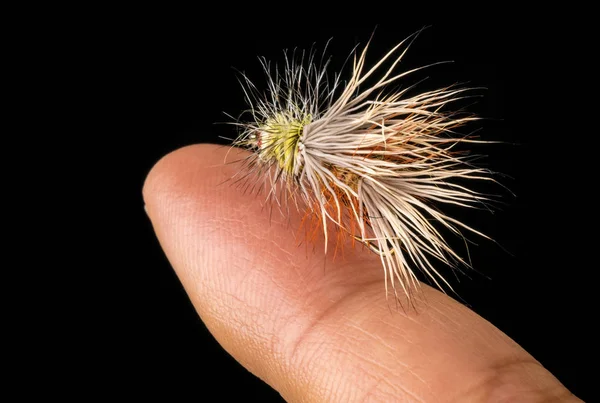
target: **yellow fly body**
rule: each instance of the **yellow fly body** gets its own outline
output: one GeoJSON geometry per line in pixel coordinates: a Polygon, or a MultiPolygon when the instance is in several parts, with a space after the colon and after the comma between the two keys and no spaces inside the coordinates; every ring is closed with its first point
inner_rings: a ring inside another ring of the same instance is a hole
{"type": "Polygon", "coordinates": [[[264,124],[261,126],[255,135],[254,139],[259,150],[260,158],[264,161],[276,160],[279,164],[279,168],[289,175],[293,173],[298,150],[298,145],[305,126],[310,123],[310,115],[305,116],[301,121],[292,115],[284,113],[277,113],[272,116],[268,117],[264,124]]]}

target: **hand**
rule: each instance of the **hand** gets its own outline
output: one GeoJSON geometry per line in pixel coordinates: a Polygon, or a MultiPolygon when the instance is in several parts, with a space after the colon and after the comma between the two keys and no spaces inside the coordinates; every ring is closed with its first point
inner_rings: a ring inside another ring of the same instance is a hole
{"type": "MultiPolygon", "coordinates": [[[[416,297],[417,310],[396,308],[393,297],[386,301],[381,265],[378,257],[359,246],[346,248],[333,259],[331,251],[325,259],[321,243],[298,245],[297,232],[302,216],[293,207],[289,220],[281,216],[275,207],[271,216],[268,208],[261,207],[265,195],[249,195],[230,183],[221,184],[240,169],[239,164],[223,164],[228,147],[201,145],[181,149],[163,158],[149,174],[144,189],[147,210],[161,244],[203,321],[223,347],[245,367],[281,393],[287,401],[341,402],[360,401],[492,401],[580,401],[520,346],[484,319],[440,292],[424,285],[416,297]]],[[[232,151],[229,160],[240,158],[240,153],[232,151]]]]}

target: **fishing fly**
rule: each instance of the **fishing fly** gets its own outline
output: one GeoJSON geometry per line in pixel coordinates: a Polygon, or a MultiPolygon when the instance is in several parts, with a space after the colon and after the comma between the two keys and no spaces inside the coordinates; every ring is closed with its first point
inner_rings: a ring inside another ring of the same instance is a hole
{"type": "Polygon", "coordinates": [[[367,45],[360,51],[355,48],[346,62],[352,63],[350,79],[343,81],[340,74],[327,74],[329,58],[315,56],[315,52],[304,52],[285,57],[283,68],[273,65],[264,58],[260,59],[267,78],[266,90],[260,90],[243,72],[240,79],[249,109],[234,123],[241,129],[233,145],[253,151],[244,161],[245,166],[238,179],[244,179],[247,186],[265,186],[267,199],[285,211],[285,206],[305,209],[305,225],[311,225],[323,233],[326,253],[332,242],[330,233],[337,234],[336,240],[361,244],[379,256],[384,273],[386,296],[391,290],[397,298],[400,292],[408,297],[419,287],[417,272],[421,272],[441,289],[452,286],[431,262],[434,258],[454,268],[470,264],[451,248],[440,232],[441,227],[462,237],[462,230],[488,237],[459,220],[441,212],[440,205],[452,205],[472,208],[488,202],[488,196],[467,186],[474,180],[493,180],[490,171],[474,164],[475,156],[458,150],[462,144],[483,142],[471,136],[458,134],[457,129],[478,118],[451,107],[460,100],[470,96],[472,89],[454,85],[415,94],[415,85],[396,90],[403,78],[427,66],[398,72],[399,65],[415,37],[415,33],[394,47],[370,68],[366,63],[367,45]]]}

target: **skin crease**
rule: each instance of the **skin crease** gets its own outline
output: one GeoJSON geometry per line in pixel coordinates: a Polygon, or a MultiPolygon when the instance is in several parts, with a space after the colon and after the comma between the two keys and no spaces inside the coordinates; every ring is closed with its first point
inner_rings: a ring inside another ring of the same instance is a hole
{"type": "MultiPolygon", "coordinates": [[[[416,296],[416,310],[396,308],[392,298],[386,300],[381,264],[378,256],[359,246],[346,248],[333,259],[333,250],[325,257],[319,239],[314,247],[301,242],[297,230],[302,215],[293,209],[288,222],[275,208],[270,219],[269,209],[261,207],[265,197],[246,194],[238,187],[223,182],[240,170],[237,163],[224,164],[229,147],[198,144],[178,150],[164,157],[151,171],[144,186],[146,208],[160,242],[200,316],[220,344],[243,365],[278,391],[289,402],[419,401],[424,402],[502,402],[580,401],[530,355],[486,320],[440,292],[424,285],[416,296]]],[[[245,151],[229,152],[228,161],[243,158],[245,151]]]]}

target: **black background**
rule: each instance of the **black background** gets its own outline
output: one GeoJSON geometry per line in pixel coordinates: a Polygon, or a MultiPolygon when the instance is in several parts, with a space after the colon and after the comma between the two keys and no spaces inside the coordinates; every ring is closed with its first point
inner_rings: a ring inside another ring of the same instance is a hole
{"type": "Polygon", "coordinates": [[[365,44],[375,31],[369,54],[372,61],[410,34],[428,25],[411,48],[400,68],[407,69],[438,61],[454,61],[419,73],[417,78],[430,77],[421,88],[464,82],[487,89],[471,110],[484,117],[479,134],[486,140],[499,140],[508,143],[485,147],[489,168],[507,175],[500,179],[516,196],[501,191],[504,204],[496,213],[457,213],[503,246],[481,240],[471,251],[473,262],[482,275],[461,276],[452,282],[466,303],[525,348],[574,393],[585,399],[592,386],[584,378],[590,358],[589,345],[584,341],[593,331],[588,323],[590,294],[582,287],[582,271],[589,269],[574,224],[581,216],[568,195],[574,184],[561,178],[562,143],[555,134],[535,122],[552,117],[551,112],[541,110],[537,87],[552,55],[542,47],[545,31],[499,11],[458,10],[432,17],[433,10],[404,11],[402,7],[369,11],[370,4],[362,4],[366,11],[340,10],[333,12],[309,6],[290,12],[282,10],[234,10],[239,6],[225,5],[211,10],[162,13],[160,9],[134,11],[118,22],[108,21],[92,40],[98,51],[98,94],[110,93],[112,101],[102,111],[116,123],[108,128],[116,153],[107,159],[110,172],[117,174],[124,189],[105,181],[106,205],[127,210],[125,221],[112,224],[118,234],[102,246],[104,253],[116,256],[100,275],[112,285],[105,298],[115,303],[102,332],[113,353],[103,388],[123,385],[134,394],[188,394],[199,397],[214,395],[225,401],[241,396],[262,401],[282,401],[278,394],[245,370],[218,345],[199,319],[159,246],[143,208],[141,192],[145,175],[163,155],[180,147],[201,142],[226,143],[217,136],[235,137],[233,126],[214,124],[228,120],[223,111],[236,116],[246,106],[233,68],[243,70],[259,84],[262,77],[257,55],[281,62],[284,49],[321,48],[332,37],[328,53],[333,56],[332,69],[339,68],[355,44],[365,44]]]}

